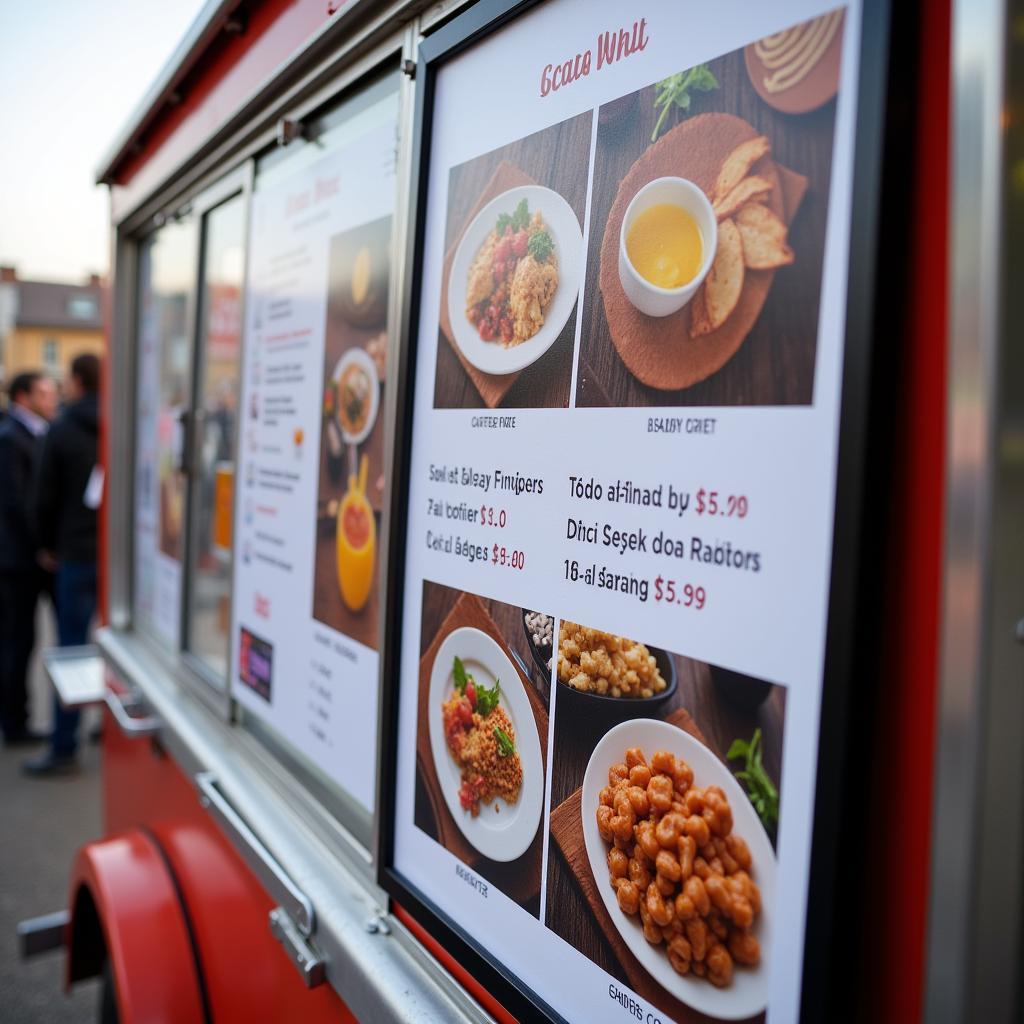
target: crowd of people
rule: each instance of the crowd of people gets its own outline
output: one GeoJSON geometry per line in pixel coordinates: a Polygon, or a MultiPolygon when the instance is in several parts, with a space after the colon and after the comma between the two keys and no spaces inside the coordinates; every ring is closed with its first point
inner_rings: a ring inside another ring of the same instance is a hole
{"type": "Polygon", "coordinates": [[[54,696],[53,731],[41,735],[30,728],[29,666],[36,641],[37,611],[40,601],[51,604],[56,614],[58,642],[62,647],[86,644],[96,608],[97,511],[103,494],[102,468],[97,464],[100,362],[94,354],[81,354],[71,362],[61,404],[56,382],[41,372],[21,372],[9,383],[7,412],[0,424],[0,729],[5,747],[47,743],[45,750],[23,764],[24,773],[34,777],[67,774],[78,769],[79,711],[64,708],[54,696]]]}

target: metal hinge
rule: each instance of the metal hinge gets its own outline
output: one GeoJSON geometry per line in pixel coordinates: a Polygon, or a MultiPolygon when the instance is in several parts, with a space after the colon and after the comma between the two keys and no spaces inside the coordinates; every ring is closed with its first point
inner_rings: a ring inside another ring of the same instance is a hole
{"type": "Polygon", "coordinates": [[[307,988],[317,987],[326,980],[325,962],[313,949],[303,936],[295,923],[283,907],[278,906],[269,912],[269,922],[271,931],[281,943],[289,957],[300,973],[307,988]]]}

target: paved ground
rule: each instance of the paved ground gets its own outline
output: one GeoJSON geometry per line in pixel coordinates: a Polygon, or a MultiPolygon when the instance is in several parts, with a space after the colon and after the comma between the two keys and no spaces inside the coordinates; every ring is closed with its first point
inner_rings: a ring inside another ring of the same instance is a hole
{"type": "MultiPolygon", "coordinates": [[[[25,963],[18,958],[15,928],[19,920],[67,906],[67,881],[73,852],[78,845],[101,834],[99,747],[86,743],[83,748],[82,771],[78,776],[44,781],[26,779],[18,773],[21,761],[35,752],[34,748],[9,750],[0,748],[0,1020],[8,1024],[79,1024],[95,1020],[99,995],[97,982],[82,983],[67,998],[63,992],[63,956],[58,952],[25,963]]],[[[50,723],[50,689],[43,677],[37,656],[33,679],[33,727],[44,730],[50,723]]],[[[53,631],[47,608],[41,616],[41,646],[53,643],[53,631]]]]}

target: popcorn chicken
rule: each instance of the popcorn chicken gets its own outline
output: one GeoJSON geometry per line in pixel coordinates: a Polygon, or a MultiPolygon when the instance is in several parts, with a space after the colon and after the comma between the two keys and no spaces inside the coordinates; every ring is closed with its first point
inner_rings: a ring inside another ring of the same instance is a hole
{"type": "Polygon", "coordinates": [[[667,683],[660,673],[655,659],[645,645],[622,637],[563,621],[560,626],[557,664],[559,680],[577,690],[622,698],[650,697],[665,690],[667,683]]]}

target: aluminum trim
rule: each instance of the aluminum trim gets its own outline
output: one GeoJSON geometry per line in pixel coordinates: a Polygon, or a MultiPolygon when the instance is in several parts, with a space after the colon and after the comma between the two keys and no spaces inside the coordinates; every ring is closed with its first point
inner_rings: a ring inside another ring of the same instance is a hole
{"type": "Polygon", "coordinates": [[[398,0],[378,12],[374,0],[354,0],[351,4],[328,21],[304,44],[275,68],[199,147],[182,158],[169,172],[165,179],[149,191],[144,199],[118,217],[117,223],[135,222],[141,210],[149,208],[152,197],[167,194],[174,186],[196,180],[195,166],[203,173],[214,166],[223,166],[242,146],[246,157],[256,151],[249,145],[255,131],[261,131],[261,147],[276,140],[277,122],[282,116],[301,121],[303,109],[313,109],[345,85],[337,81],[338,75],[352,82],[383,61],[389,51],[399,52],[402,39],[423,3],[415,0],[398,0]],[[323,96],[322,82],[334,78],[324,99],[310,101],[311,91],[323,96]]]}
{"type": "Polygon", "coordinates": [[[220,29],[221,18],[239,5],[240,0],[209,0],[196,16],[173,52],[160,70],[141,101],[135,108],[117,137],[95,171],[95,184],[103,184],[124,156],[135,139],[156,114],[156,108],[167,96],[195,63],[205,48],[220,29]]]}
{"type": "Polygon", "coordinates": [[[136,418],[137,396],[135,347],[132,342],[136,327],[138,271],[138,252],[136,243],[125,238],[120,231],[113,232],[111,260],[113,275],[111,321],[108,332],[108,356],[104,368],[105,384],[109,392],[104,404],[108,416],[105,445],[110,464],[124,467],[125,472],[107,474],[104,509],[106,552],[107,618],[115,627],[125,628],[133,621],[134,557],[133,499],[135,489],[134,428],[136,418]],[[113,395],[127,396],[125,401],[113,401],[113,395]]]}

